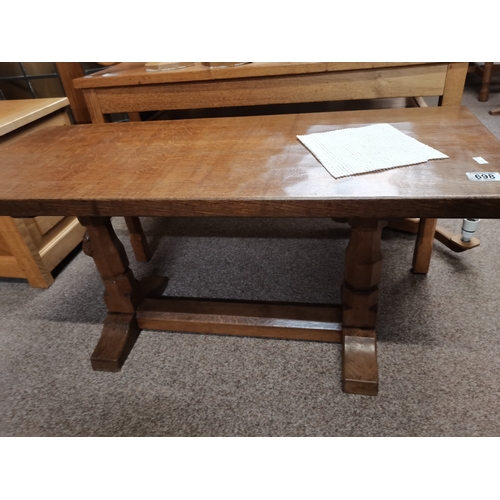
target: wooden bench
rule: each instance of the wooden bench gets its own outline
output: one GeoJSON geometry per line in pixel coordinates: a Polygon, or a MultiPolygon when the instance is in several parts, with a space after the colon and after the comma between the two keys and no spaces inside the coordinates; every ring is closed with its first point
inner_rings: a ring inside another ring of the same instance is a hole
{"type": "Polygon", "coordinates": [[[231,67],[212,67],[197,63],[193,66],[176,70],[151,72],[147,71],[144,63],[121,63],[90,75],[73,80],[74,87],[83,92],[91,118],[92,123],[103,123],[111,113],[217,108],[370,99],[389,99],[393,98],[438,96],[442,105],[460,105],[469,63],[405,63],[339,63],[333,62],[311,63],[253,63],[231,67]]]}

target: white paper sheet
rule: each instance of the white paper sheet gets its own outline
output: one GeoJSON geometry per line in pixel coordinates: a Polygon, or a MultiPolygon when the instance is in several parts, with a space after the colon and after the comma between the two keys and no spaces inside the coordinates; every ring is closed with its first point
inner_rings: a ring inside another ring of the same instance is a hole
{"type": "Polygon", "coordinates": [[[314,155],[333,177],[338,178],[427,162],[429,160],[449,158],[448,156],[433,148],[428,146],[405,134],[389,124],[377,124],[355,128],[349,128],[319,133],[297,136],[304,146],[314,155]]]}

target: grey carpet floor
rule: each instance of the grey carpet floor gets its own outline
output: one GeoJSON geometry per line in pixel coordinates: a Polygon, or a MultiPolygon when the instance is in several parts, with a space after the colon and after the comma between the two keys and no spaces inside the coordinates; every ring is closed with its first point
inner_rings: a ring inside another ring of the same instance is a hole
{"type": "MultiPolygon", "coordinates": [[[[92,260],[77,250],[57,271],[56,283],[47,290],[30,288],[24,280],[0,279],[0,436],[500,436],[500,260],[500,220],[483,220],[479,229],[480,247],[457,255],[436,242],[429,275],[416,277],[410,271],[414,237],[386,229],[383,235],[384,264],[378,322],[379,396],[371,397],[344,394],[341,390],[341,348],[339,344],[143,331],[120,373],[92,372],[89,357],[100,335],[105,313],[100,280],[92,260]]],[[[240,299],[338,303],[348,231],[345,226],[325,220],[150,219],[142,219],[155,252],[150,264],[130,263],[137,278],[153,273],[169,276],[168,295],[240,299]]],[[[463,102],[500,138],[500,118],[487,115],[488,108],[500,105],[498,92],[486,103],[477,103],[478,80],[470,75],[463,102]]],[[[113,219],[117,233],[129,250],[126,227],[121,219],[113,219]]],[[[460,220],[440,220],[440,224],[458,233],[460,220]]]]}

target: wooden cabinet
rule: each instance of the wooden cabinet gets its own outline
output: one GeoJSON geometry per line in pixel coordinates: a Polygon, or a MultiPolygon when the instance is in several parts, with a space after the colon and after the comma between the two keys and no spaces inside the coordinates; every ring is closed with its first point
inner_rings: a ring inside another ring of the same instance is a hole
{"type": "MultiPolygon", "coordinates": [[[[33,287],[48,288],[54,281],[51,271],[82,241],[85,230],[75,217],[51,216],[20,218],[0,217],[0,277],[25,278],[33,287]]],[[[0,148],[22,136],[42,127],[70,124],[65,108],[69,103],[68,98],[56,98],[0,101],[0,148]]]]}

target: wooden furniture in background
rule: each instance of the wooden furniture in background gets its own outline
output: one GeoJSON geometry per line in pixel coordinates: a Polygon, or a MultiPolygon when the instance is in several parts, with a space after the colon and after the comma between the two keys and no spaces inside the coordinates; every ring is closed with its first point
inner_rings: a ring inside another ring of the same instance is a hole
{"type": "Polygon", "coordinates": [[[443,105],[459,105],[461,101],[468,63],[268,63],[254,62],[231,67],[207,67],[198,62],[193,66],[177,70],[152,72],[146,71],[145,63],[121,63],[83,78],[78,78],[73,81],[75,88],[83,91],[93,123],[104,123],[109,113],[155,111],[302,103],[366,99],[425,96],[439,96],[443,105]]]}
{"type": "Polygon", "coordinates": [[[56,67],[65,92],[69,100],[70,109],[71,109],[75,123],[80,124],[91,123],[90,115],[86,105],[85,99],[81,90],[75,89],[72,83],[73,80],[80,77],[84,77],[85,73],[80,62],[56,62],[56,67]]]}
{"type": "Polygon", "coordinates": [[[494,72],[500,71],[500,64],[491,62],[485,62],[483,66],[478,64],[474,64],[475,71],[482,79],[482,83],[478,98],[479,101],[484,102],[488,101],[489,97],[490,87],[492,77],[494,72]]]}
{"type": "Polygon", "coordinates": [[[6,100],[0,101],[0,130],[1,144],[6,144],[22,135],[43,127],[69,124],[66,108],[70,101],[65,97],[58,98],[30,99],[6,100]]]}
{"type": "MultiPolygon", "coordinates": [[[[0,277],[25,278],[33,287],[48,288],[54,280],[51,272],[82,240],[84,230],[75,216],[61,216],[53,215],[22,218],[0,217],[0,277]]],[[[65,108],[68,104],[68,98],[55,98],[0,101],[0,150],[27,134],[46,127],[70,124],[65,108]]],[[[37,156],[33,155],[30,160],[31,164],[37,162],[37,156]]],[[[1,174],[3,184],[6,174],[2,169],[1,174]]],[[[29,182],[36,183],[38,179],[32,178],[29,182]]],[[[36,209],[32,214],[37,214],[36,209]]]]}
{"type": "Polygon", "coordinates": [[[190,120],[49,128],[0,149],[0,159],[6,180],[0,184],[0,216],[25,216],[35,211],[44,215],[76,214],[89,231],[84,243],[85,252],[93,258],[103,283],[108,312],[101,337],[90,361],[95,370],[119,371],[142,328],[174,331],[198,332],[343,342],[343,387],[346,392],[373,395],[378,391],[376,328],[378,293],[382,265],[381,230],[388,220],[411,218],[500,218],[500,182],[471,182],[465,174],[478,167],[472,157],[479,154],[493,165],[500,163],[500,143],[465,107],[438,107],[190,120]],[[129,267],[126,252],[112,228],[109,217],[139,215],[155,217],[291,217],[346,218],[352,227],[343,280],[341,308],[332,304],[311,306],[281,305],[266,303],[178,299],[158,297],[167,282],[162,277],[137,281],[129,267]],[[380,122],[389,123],[410,136],[446,153],[449,159],[335,180],[295,136],[380,122]],[[67,175],[69,168],[78,172],[78,177],[67,175]]]}
{"type": "Polygon", "coordinates": [[[215,68],[232,67],[241,65],[246,64],[250,64],[247,62],[201,62],[201,65],[208,68],[215,68]]]}
{"type": "Polygon", "coordinates": [[[194,65],[194,62],[147,62],[145,66],[146,71],[163,71],[176,70],[194,65]]]}

